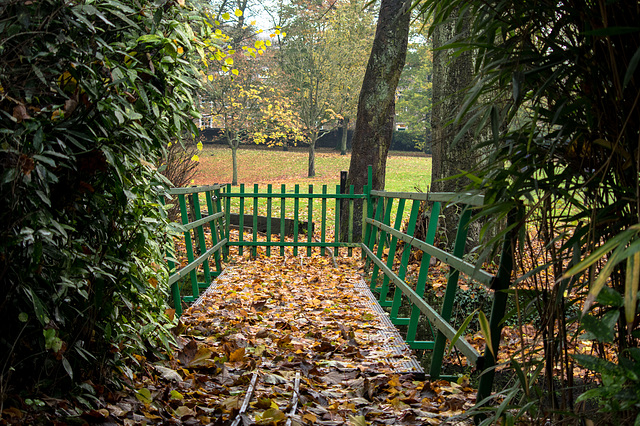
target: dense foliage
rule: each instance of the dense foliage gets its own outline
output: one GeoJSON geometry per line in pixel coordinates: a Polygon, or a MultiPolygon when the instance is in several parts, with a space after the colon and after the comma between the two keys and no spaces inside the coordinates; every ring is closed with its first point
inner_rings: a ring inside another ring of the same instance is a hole
{"type": "Polygon", "coordinates": [[[196,130],[192,120],[195,113],[191,91],[197,84],[197,72],[184,57],[189,51],[201,51],[209,27],[201,24],[198,38],[184,22],[198,16],[188,11],[184,1],[108,0],[67,2],[63,0],[23,1],[9,0],[0,5],[0,196],[4,202],[0,214],[0,315],[3,319],[0,326],[1,397],[37,386],[41,391],[64,390],[74,381],[112,379],[115,366],[126,376],[133,376],[123,359],[136,363],[135,353],[151,353],[160,345],[167,346],[170,340],[165,313],[166,282],[165,245],[160,231],[166,224],[166,213],[159,203],[165,183],[154,165],[169,141],[196,130]]]}
{"type": "Polygon", "coordinates": [[[528,307],[540,310],[543,349],[528,348],[526,359],[520,358],[520,387],[524,400],[521,414],[548,415],[535,410],[541,405],[567,413],[576,409],[572,383],[576,362],[600,372],[605,386],[580,398],[598,396],[603,408],[635,418],[640,406],[637,384],[640,366],[637,349],[640,336],[637,294],[640,272],[639,187],[640,81],[640,30],[637,25],[640,12],[637,2],[617,1],[501,1],[453,1],[447,3],[425,0],[419,6],[438,23],[446,22],[450,16],[459,16],[458,23],[470,22],[469,38],[453,40],[448,47],[459,53],[471,50],[475,56],[476,75],[459,115],[467,123],[457,138],[472,130],[483,143],[477,147],[489,156],[472,177],[476,188],[487,194],[486,214],[506,213],[520,200],[524,202],[524,220],[516,225],[533,232],[521,234],[523,245],[520,260],[528,290],[537,295],[537,301],[528,307]],[[576,331],[576,319],[587,333],[580,338],[594,340],[594,353],[574,358],[566,349],[582,331],[576,331]],[[544,364],[546,396],[538,400],[524,376],[544,364]],[[584,310],[581,318],[570,317],[568,308],[576,304],[584,310]],[[489,140],[482,136],[488,126],[492,130],[489,140]],[[528,236],[532,235],[544,244],[540,248],[528,236]],[[524,263],[534,255],[536,264],[524,263]]]}

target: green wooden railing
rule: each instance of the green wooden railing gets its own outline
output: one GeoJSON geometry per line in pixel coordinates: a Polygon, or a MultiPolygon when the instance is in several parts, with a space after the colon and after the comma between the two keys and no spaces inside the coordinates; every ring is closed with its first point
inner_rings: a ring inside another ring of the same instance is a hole
{"type": "MultiPolygon", "coordinates": [[[[507,293],[503,291],[509,287],[513,266],[512,251],[513,244],[511,232],[507,234],[504,242],[498,275],[494,276],[476,265],[463,260],[467,237],[467,231],[473,209],[483,205],[483,196],[473,196],[468,194],[389,192],[372,190],[369,194],[365,239],[361,246],[371,272],[370,289],[378,295],[378,301],[381,306],[389,308],[391,322],[398,326],[406,326],[406,341],[411,348],[433,350],[429,374],[433,378],[440,378],[447,340],[452,341],[458,332],[450,323],[460,272],[494,291],[494,300],[490,317],[490,332],[493,349],[486,348],[483,356],[462,336],[456,340],[454,345],[478,370],[483,371],[479,385],[478,402],[489,395],[492,387],[495,361],[493,355],[498,353],[502,320],[505,314],[507,293]],[[439,217],[443,207],[457,204],[461,212],[454,244],[451,253],[434,246],[439,217]],[[432,256],[450,267],[441,308],[439,311],[426,302],[424,296],[429,287],[429,269],[432,256]],[[409,246],[423,252],[416,284],[410,285],[405,281],[410,253],[409,246]],[[424,201],[431,204],[425,240],[415,239],[414,234],[420,206],[424,201]],[[435,337],[432,341],[416,340],[421,314],[426,317],[435,337]],[[406,233],[400,232],[407,201],[412,202],[406,233]],[[399,265],[394,269],[397,248],[401,240],[405,245],[399,265]],[[401,311],[410,313],[405,317],[399,317],[401,311]],[[390,296],[391,282],[395,288],[390,296]],[[395,219],[391,213],[396,208],[395,219]],[[385,248],[388,252],[384,261],[385,248]]],[[[509,225],[514,221],[511,215],[509,225]]]]}
{"type": "Polygon", "coordinates": [[[285,247],[293,247],[293,254],[297,257],[299,248],[305,247],[307,256],[311,256],[313,247],[320,247],[322,256],[329,249],[334,251],[334,255],[338,255],[340,247],[347,247],[351,257],[353,248],[360,247],[359,243],[353,242],[354,202],[359,199],[366,200],[368,191],[366,187],[363,194],[355,194],[353,185],[346,190],[337,184],[334,193],[328,193],[327,185],[322,185],[320,192],[314,192],[314,185],[309,185],[306,193],[301,192],[299,184],[288,190],[284,183],[276,193],[271,185],[267,185],[266,192],[260,192],[259,185],[255,184],[252,191],[246,191],[244,185],[239,185],[239,192],[233,192],[231,185],[227,185],[226,191],[220,194],[225,200],[225,236],[230,237],[231,216],[236,210],[238,217],[238,241],[228,241],[227,248],[237,246],[241,256],[245,247],[250,248],[254,257],[257,255],[257,247],[266,247],[266,255],[271,256],[271,247],[279,247],[280,255],[284,255],[285,247]],[[266,241],[258,241],[260,209],[265,212],[266,226],[260,231],[266,234],[266,241]],[[344,240],[340,238],[341,220],[347,220],[347,234],[344,240]],[[292,229],[292,238],[289,242],[284,238],[287,221],[292,229]],[[251,241],[245,240],[244,228],[251,228],[252,237],[251,241]],[[314,219],[320,227],[319,240],[314,235],[314,219]],[[328,213],[328,205],[333,205],[334,209],[333,215],[328,213]],[[238,199],[237,211],[232,203],[232,199],[238,199]],[[292,213],[287,216],[287,206],[292,207],[292,213]],[[273,214],[275,205],[279,208],[279,214],[273,214]],[[247,203],[251,209],[251,214],[247,215],[247,203]],[[278,241],[271,238],[274,234],[279,236],[278,241]],[[329,230],[333,230],[333,237],[329,237],[329,230]],[[245,217],[249,218],[249,225],[245,223],[245,217]],[[314,207],[319,206],[318,212],[314,207]],[[342,210],[346,210],[346,215],[342,210]]]}
{"type": "MultiPolygon", "coordinates": [[[[221,253],[228,241],[227,237],[223,234],[224,225],[222,221],[224,215],[220,198],[220,193],[224,185],[213,185],[209,186],[181,188],[171,188],[169,194],[177,197],[179,206],[188,264],[170,275],[169,280],[176,315],[180,316],[182,312],[182,302],[192,302],[198,298],[201,290],[208,288],[213,279],[222,272],[221,253]],[[190,279],[192,296],[180,296],[180,281],[188,275],[190,279]],[[201,193],[206,199],[207,215],[203,217],[201,207],[201,193]],[[202,265],[203,282],[199,278],[197,272],[200,265],[202,265]],[[208,228],[210,236],[208,244],[204,228],[208,228]],[[212,256],[215,270],[212,272],[209,260],[212,256]]],[[[168,263],[169,268],[172,272],[177,266],[170,256],[168,263]]]]}
{"type": "MultiPolygon", "coordinates": [[[[464,260],[468,226],[473,210],[484,203],[483,197],[452,193],[422,193],[371,191],[371,169],[369,169],[369,180],[362,194],[355,194],[353,186],[346,190],[338,184],[334,193],[329,193],[325,184],[318,193],[311,184],[305,192],[301,192],[299,184],[290,189],[283,185],[275,192],[270,184],[263,193],[256,184],[251,191],[246,191],[244,185],[240,185],[236,193],[230,185],[172,189],[171,194],[177,196],[181,214],[188,264],[170,276],[176,314],[182,314],[181,303],[197,300],[201,289],[206,288],[221,271],[221,255],[228,256],[230,247],[237,247],[240,255],[248,248],[255,258],[259,246],[264,248],[267,256],[272,255],[272,246],[284,254],[285,247],[293,247],[294,255],[298,255],[299,248],[306,248],[306,255],[311,256],[313,247],[319,247],[322,255],[331,249],[336,256],[340,247],[347,247],[347,255],[351,256],[353,248],[360,248],[371,270],[370,289],[377,294],[380,305],[389,309],[391,322],[399,326],[406,326],[406,340],[411,348],[433,350],[430,372],[432,378],[440,377],[447,339],[451,341],[458,332],[450,323],[460,272],[495,291],[490,321],[492,349],[486,348],[483,356],[463,337],[456,339],[455,346],[478,370],[484,371],[480,379],[478,401],[489,395],[492,387],[495,361],[492,354],[497,354],[506,302],[513,266],[511,233],[505,237],[499,271],[495,276],[464,260]],[[444,207],[452,204],[458,205],[461,213],[453,249],[449,252],[434,246],[439,217],[444,207]],[[429,269],[432,256],[450,267],[441,309],[437,310],[426,302],[424,296],[429,287],[429,269]],[[354,203],[360,199],[366,204],[364,239],[362,243],[353,243],[354,203]],[[409,247],[423,251],[416,284],[410,285],[405,281],[410,253],[409,247]],[[431,205],[425,240],[413,237],[422,201],[431,205]],[[435,337],[432,341],[416,340],[421,316],[426,317],[435,337]],[[178,283],[188,275],[190,279],[192,296],[181,296],[178,283]],[[405,245],[399,265],[393,269],[396,252],[400,241],[405,245]],[[406,232],[400,232],[407,203],[411,203],[406,232]],[[234,213],[237,218],[238,238],[232,241],[231,224],[234,213]],[[347,220],[347,237],[341,240],[341,220],[347,220]],[[200,203],[202,197],[206,199],[207,213],[203,218],[200,203]],[[320,227],[319,232],[314,232],[314,220],[320,227]],[[245,228],[251,228],[251,240],[245,232],[245,228]],[[209,243],[205,237],[207,226],[210,232],[209,243]],[[258,232],[267,236],[258,242],[258,232]],[[400,317],[400,311],[408,313],[406,317],[400,317]],[[334,210],[333,215],[328,211],[331,205],[334,210]],[[204,281],[198,278],[198,269],[204,281]]],[[[170,261],[169,266],[173,269],[176,265],[170,261]]]]}

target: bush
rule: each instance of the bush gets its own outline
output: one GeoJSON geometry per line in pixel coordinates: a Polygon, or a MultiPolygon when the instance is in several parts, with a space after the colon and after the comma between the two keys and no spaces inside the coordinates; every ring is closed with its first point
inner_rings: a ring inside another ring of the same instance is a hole
{"type": "Polygon", "coordinates": [[[180,55],[191,47],[192,40],[178,19],[186,11],[170,2],[159,8],[153,1],[110,1],[82,2],[8,0],[0,8],[0,94],[0,197],[6,202],[0,213],[0,285],[3,290],[0,302],[0,331],[1,399],[9,389],[35,389],[63,392],[75,381],[112,379],[114,366],[131,378],[131,371],[120,361],[137,353],[152,353],[158,345],[168,346],[170,338],[165,315],[166,280],[164,228],[167,215],[159,203],[167,183],[153,164],[171,138],[178,138],[184,131],[197,132],[191,120],[194,103],[189,92],[197,83],[195,71],[180,55]]]}

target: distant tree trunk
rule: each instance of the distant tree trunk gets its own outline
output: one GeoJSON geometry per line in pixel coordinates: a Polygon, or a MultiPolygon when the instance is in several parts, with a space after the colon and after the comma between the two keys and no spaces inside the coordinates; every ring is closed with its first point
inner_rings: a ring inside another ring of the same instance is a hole
{"type": "Polygon", "coordinates": [[[319,132],[315,131],[311,133],[311,138],[309,146],[308,171],[308,177],[315,177],[315,146],[319,132]]]}
{"type": "Polygon", "coordinates": [[[349,118],[345,117],[342,121],[342,130],[340,150],[340,154],[342,155],[346,155],[347,151],[347,144],[348,132],[349,118]]]}
{"type": "MultiPolygon", "coordinates": [[[[408,39],[410,19],[409,7],[412,2],[400,0],[382,0],[379,13],[376,32],[359,99],[355,130],[352,139],[352,152],[347,185],[354,185],[355,192],[361,192],[367,181],[367,165],[373,165],[373,189],[384,189],[387,154],[391,143],[395,113],[395,97],[397,85],[405,62],[408,39]]],[[[355,203],[353,231],[354,231],[354,242],[362,240],[362,202],[355,203]]],[[[346,212],[343,212],[341,223],[346,226],[346,212]]],[[[345,226],[341,234],[345,236],[345,226]]]]}
{"type": "MultiPolygon", "coordinates": [[[[433,67],[432,136],[432,179],[431,190],[435,192],[459,192],[470,182],[466,179],[446,179],[465,171],[470,171],[476,166],[477,159],[472,147],[472,133],[468,132],[453,145],[454,139],[464,125],[463,121],[447,125],[457,114],[463,101],[465,91],[471,83],[473,68],[471,52],[466,52],[457,57],[452,58],[449,50],[436,50],[448,43],[452,38],[459,34],[465,38],[469,31],[469,21],[465,19],[460,29],[456,31],[457,13],[446,23],[435,27],[433,35],[433,67]]],[[[441,217],[442,228],[446,231],[447,245],[453,244],[459,212],[451,211],[441,217]]]]}
{"type": "Polygon", "coordinates": [[[239,145],[239,139],[236,137],[232,139],[230,132],[225,131],[225,135],[229,146],[232,152],[232,168],[233,172],[232,181],[232,185],[238,185],[238,169],[237,152],[239,145]]]}

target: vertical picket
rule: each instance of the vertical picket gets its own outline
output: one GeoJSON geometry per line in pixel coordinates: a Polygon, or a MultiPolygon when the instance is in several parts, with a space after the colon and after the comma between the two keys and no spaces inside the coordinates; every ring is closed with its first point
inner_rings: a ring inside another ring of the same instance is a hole
{"type": "MultiPolygon", "coordinates": [[[[382,218],[382,223],[389,225],[391,220],[391,212],[393,204],[393,199],[391,198],[387,199],[382,197],[379,199],[383,200],[383,203],[386,203],[386,207],[384,209],[384,214],[382,218]]],[[[387,236],[386,231],[380,230],[378,244],[376,255],[380,260],[382,257],[387,236]]],[[[379,268],[377,264],[374,264],[371,279],[371,283],[370,288],[374,291],[381,291],[382,287],[377,287],[377,279],[379,268]]]]}
{"type": "Polygon", "coordinates": [[[271,256],[271,246],[269,243],[271,242],[272,222],[272,217],[271,219],[272,211],[272,184],[268,184],[267,189],[267,223],[266,230],[267,234],[266,239],[267,243],[266,252],[266,256],[269,257],[271,256]]]}
{"type": "MultiPolygon", "coordinates": [[[[230,241],[230,221],[231,201],[231,197],[227,196],[225,202],[226,207],[225,210],[225,235],[228,241],[230,241]]],[[[226,189],[226,193],[229,194],[231,193],[231,184],[227,184],[226,189]]],[[[226,257],[229,255],[229,246],[227,245],[225,248],[226,257]]]]}
{"type": "MultiPolygon", "coordinates": [[[[310,243],[312,242],[313,232],[313,198],[309,196],[308,201],[308,206],[307,229],[307,242],[310,243]]],[[[307,248],[307,256],[311,258],[312,252],[312,247],[309,245],[307,248]]],[[[311,183],[308,190],[310,195],[314,194],[313,193],[313,186],[311,183]]]]}
{"type": "MultiPolygon", "coordinates": [[[[321,234],[321,241],[324,245],[326,242],[326,233],[327,211],[327,198],[323,196],[327,195],[327,185],[322,185],[322,191],[323,197],[322,200],[322,211],[321,234]]],[[[321,251],[321,255],[324,256],[326,252],[325,248],[326,247],[322,246],[321,251]]]]}
{"type": "MultiPolygon", "coordinates": [[[[407,325],[410,318],[398,318],[399,310],[402,303],[402,291],[400,288],[396,287],[393,298],[392,307],[390,315],[391,320],[394,324],[401,325],[407,325]]],[[[413,200],[411,211],[406,234],[409,236],[413,236],[415,231],[416,223],[420,205],[420,200],[413,200]]],[[[399,278],[404,281],[406,274],[407,267],[411,250],[411,245],[405,243],[404,246],[398,274],[399,278]]]]}
{"type": "MultiPolygon", "coordinates": [[[[215,205],[214,202],[217,198],[216,194],[206,190],[205,194],[207,206],[208,215],[212,215],[218,212],[215,205]]],[[[208,222],[208,223],[211,234],[211,242],[214,247],[218,242],[217,224],[217,220],[208,222]]],[[[220,274],[222,270],[221,266],[220,257],[220,252],[216,251],[214,254],[214,260],[216,272],[216,276],[220,274]]]]}
{"type": "Polygon", "coordinates": [[[299,208],[299,184],[295,184],[294,191],[295,196],[294,201],[294,221],[293,234],[294,232],[293,238],[294,244],[293,251],[293,255],[296,256],[298,255],[298,248],[296,244],[298,243],[298,238],[299,224],[298,222],[299,218],[298,214],[299,208]]]}
{"type": "MultiPolygon", "coordinates": [[[[193,243],[192,244],[191,233],[189,229],[184,232],[185,242],[185,246],[187,253],[188,262],[191,263],[194,261],[193,243]]],[[[186,226],[189,222],[188,211],[186,203],[186,198],[184,194],[179,194],[179,203],[180,207],[182,224],[186,226]]],[[[199,290],[196,271],[195,269],[190,272],[190,277],[192,289],[193,297],[196,298],[199,296],[199,290]]]]}
{"type": "Polygon", "coordinates": [[[240,194],[239,199],[239,226],[238,230],[239,236],[238,238],[239,242],[238,252],[241,257],[243,254],[244,230],[244,220],[245,210],[244,206],[245,198],[245,188],[244,184],[240,184],[240,188],[239,190],[240,194]]]}
{"type": "MultiPolygon", "coordinates": [[[[341,192],[341,186],[336,184],[335,213],[335,224],[334,243],[338,243],[341,240],[340,235],[340,220],[341,212],[340,208],[341,204],[341,199],[338,197],[341,192]]],[[[339,249],[337,245],[334,248],[334,256],[339,256],[339,249]]]]}
{"type": "MultiPolygon", "coordinates": [[[[349,214],[348,215],[348,243],[353,243],[353,235],[354,213],[354,198],[349,198],[348,203],[349,214]]],[[[348,252],[347,256],[352,258],[353,252],[352,247],[348,247],[347,252],[348,252]]],[[[349,195],[352,196],[354,195],[354,186],[350,184],[349,191],[349,195]]]]}
{"type": "MultiPolygon", "coordinates": [[[[252,240],[255,244],[257,242],[257,238],[258,226],[257,222],[258,216],[258,196],[259,188],[258,184],[254,184],[254,188],[253,193],[254,191],[253,204],[253,223],[252,240]]],[[[255,258],[257,257],[257,245],[253,245],[252,250],[252,257],[255,258]]]]}
{"type": "MultiPolygon", "coordinates": [[[[424,295],[430,265],[431,255],[423,252],[416,288],[416,293],[421,297],[425,296],[424,295]]],[[[425,241],[428,244],[433,245],[437,228],[441,207],[441,202],[436,202],[432,205],[425,241]]],[[[412,347],[418,349],[413,344],[416,338],[419,319],[421,313],[418,307],[412,304],[410,319],[407,334],[407,342],[412,347]]],[[[429,321],[429,325],[433,335],[433,327],[429,321]]]]}
{"type": "MultiPolygon", "coordinates": [[[[373,252],[378,236],[378,228],[374,226],[370,226],[371,230],[368,236],[368,240],[365,241],[370,251],[373,252]]],[[[384,210],[384,197],[378,197],[378,201],[377,206],[375,210],[375,216],[373,219],[380,222],[380,217],[384,210]]],[[[368,270],[371,263],[371,259],[366,255],[365,265],[365,269],[368,270]]],[[[373,198],[370,197],[371,204],[373,204],[373,198]]],[[[371,217],[369,213],[367,217],[371,217]]],[[[371,288],[373,289],[373,284],[371,288]]]]}
{"type": "MultiPolygon", "coordinates": [[[[389,288],[389,278],[385,273],[380,293],[379,302],[381,306],[391,306],[391,301],[387,301],[387,297],[389,288]]],[[[402,198],[398,200],[398,205],[394,229],[400,230],[406,201],[406,200],[402,198]]],[[[398,239],[394,236],[391,240],[387,258],[387,266],[391,269],[393,266],[398,239]]]]}
{"type": "MultiPolygon", "coordinates": [[[[282,244],[285,240],[285,214],[286,200],[283,196],[281,199],[280,220],[280,241],[282,244]]],[[[281,184],[281,193],[282,195],[286,194],[286,188],[285,184],[281,184]]],[[[284,245],[280,245],[280,255],[284,257],[285,249],[284,245]]]]}
{"type": "MultiPolygon", "coordinates": [[[[202,219],[201,209],[200,204],[199,198],[199,194],[200,193],[196,192],[191,195],[191,200],[193,208],[194,214],[194,221],[202,219]]],[[[198,225],[194,231],[196,231],[198,237],[199,249],[199,254],[204,254],[207,250],[205,238],[203,225],[198,225]]],[[[212,281],[210,272],[209,259],[203,263],[204,281],[204,288],[208,287],[212,281]]]]}
{"type": "MultiPolygon", "coordinates": [[[[448,322],[451,318],[454,301],[458,283],[459,271],[451,267],[443,300],[443,304],[441,312],[441,317],[448,322]]],[[[462,258],[465,248],[469,221],[471,216],[471,208],[465,207],[461,215],[457,228],[457,232],[452,254],[456,257],[462,258]]],[[[435,378],[439,377],[444,356],[444,352],[446,343],[446,338],[442,332],[438,331],[436,336],[430,370],[431,377],[435,378]]]]}

